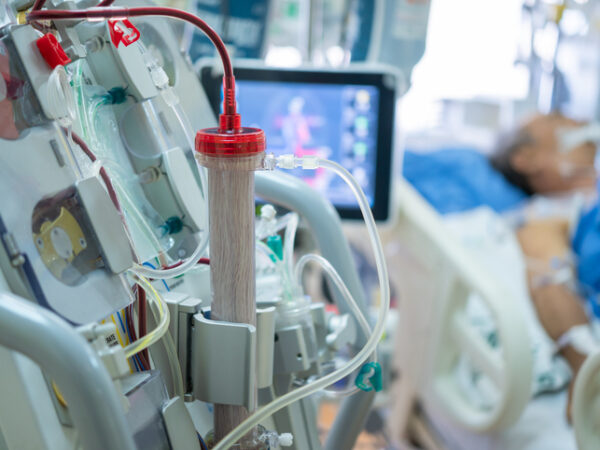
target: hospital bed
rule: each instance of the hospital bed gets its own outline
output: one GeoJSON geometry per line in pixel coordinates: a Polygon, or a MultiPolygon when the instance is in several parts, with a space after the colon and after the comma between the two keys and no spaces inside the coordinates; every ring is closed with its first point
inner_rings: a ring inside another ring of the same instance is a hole
{"type": "MultiPolygon", "coordinates": [[[[575,448],[573,434],[565,419],[566,391],[531,398],[533,362],[527,323],[517,300],[509,288],[483,265],[452,235],[439,215],[406,181],[401,180],[396,187],[397,219],[382,234],[390,264],[390,278],[399,291],[399,322],[395,340],[395,370],[397,380],[392,390],[393,406],[388,422],[389,434],[402,443],[414,439],[427,448],[575,448]],[[495,389],[494,402],[483,407],[468,400],[458,383],[455,374],[457,367],[465,357],[478,372],[490,380],[495,389]],[[474,296],[489,310],[496,324],[499,347],[493,348],[467,318],[466,310],[469,299],[474,296]]],[[[597,420],[593,413],[598,411],[598,373],[600,369],[600,356],[589,358],[577,381],[574,410],[575,428],[579,448],[598,448],[597,420]]]]}

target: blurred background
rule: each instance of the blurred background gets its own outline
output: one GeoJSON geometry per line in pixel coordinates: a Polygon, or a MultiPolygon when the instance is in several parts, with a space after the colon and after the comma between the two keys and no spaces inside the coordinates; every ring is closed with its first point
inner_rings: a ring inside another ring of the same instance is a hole
{"type": "MultiPolygon", "coordinates": [[[[600,13],[598,2],[582,0],[456,0],[451,2],[420,0],[195,0],[183,7],[195,10],[223,35],[237,58],[261,58],[269,65],[287,67],[306,65],[339,67],[358,62],[391,64],[402,72],[404,94],[399,104],[400,127],[409,148],[433,148],[452,143],[468,144],[489,153],[497,132],[508,129],[524,117],[535,112],[548,113],[556,110],[576,120],[594,120],[598,113],[600,13]]],[[[204,37],[186,27],[182,41],[194,61],[213,53],[212,47],[204,37]]]]}

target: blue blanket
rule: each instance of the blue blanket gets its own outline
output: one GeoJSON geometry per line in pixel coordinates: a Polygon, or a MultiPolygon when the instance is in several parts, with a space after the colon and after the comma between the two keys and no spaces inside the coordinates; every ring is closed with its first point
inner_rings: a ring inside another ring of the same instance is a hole
{"type": "Polygon", "coordinates": [[[598,299],[598,293],[600,293],[600,209],[597,203],[593,208],[581,217],[574,235],[572,244],[572,248],[577,256],[577,274],[581,285],[582,295],[586,296],[592,312],[596,318],[600,318],[600,305],[598,299]]]}
{"type": "Polygon", "coordinates": [[[404,155],[403,166],[403,175],[433,206],[436,210],[442,214],[465,211],[480,206],[486,205],[498,212],[502,212],[520,205],[527,197],[525,193],[511,184],[491,166],[487,158],[475,150],[451,148],[428,153],[417,153],[407,150],[404,155]]]}

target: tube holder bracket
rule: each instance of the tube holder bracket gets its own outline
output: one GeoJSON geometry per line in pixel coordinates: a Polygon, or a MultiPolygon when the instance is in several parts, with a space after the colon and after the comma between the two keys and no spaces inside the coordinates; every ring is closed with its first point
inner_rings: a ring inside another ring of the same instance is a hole
{"type": "Polygon", "coordinates": [[[193,315],[192,374],[195,398],[205,402],[230,405],[244,405],[250,412],[254,409],[256,402],[255,396],[256,376],[256,329],[253,325],[212,320],[206,319],[201,312],[193,315]]]}

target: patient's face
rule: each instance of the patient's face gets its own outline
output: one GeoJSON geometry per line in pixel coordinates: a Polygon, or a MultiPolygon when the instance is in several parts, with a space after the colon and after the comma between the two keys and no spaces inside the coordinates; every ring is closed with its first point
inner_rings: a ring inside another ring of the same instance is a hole
{"type": "Polygon", "coordinates": [[[578,127],[584,125],[570,119],[557,115],[549,116],[539,116],[531,120],[523,129],[533,138],[533,143],[522,148],[514,156],[514,162],[515,168],[526,175],[534,191],[540,194],[565,192],[580,189],[594,189],[596,177],[594,166],[596,147],[593,143],[583,143],[565,154],[559,151],[558,131],[578,127]]]}

